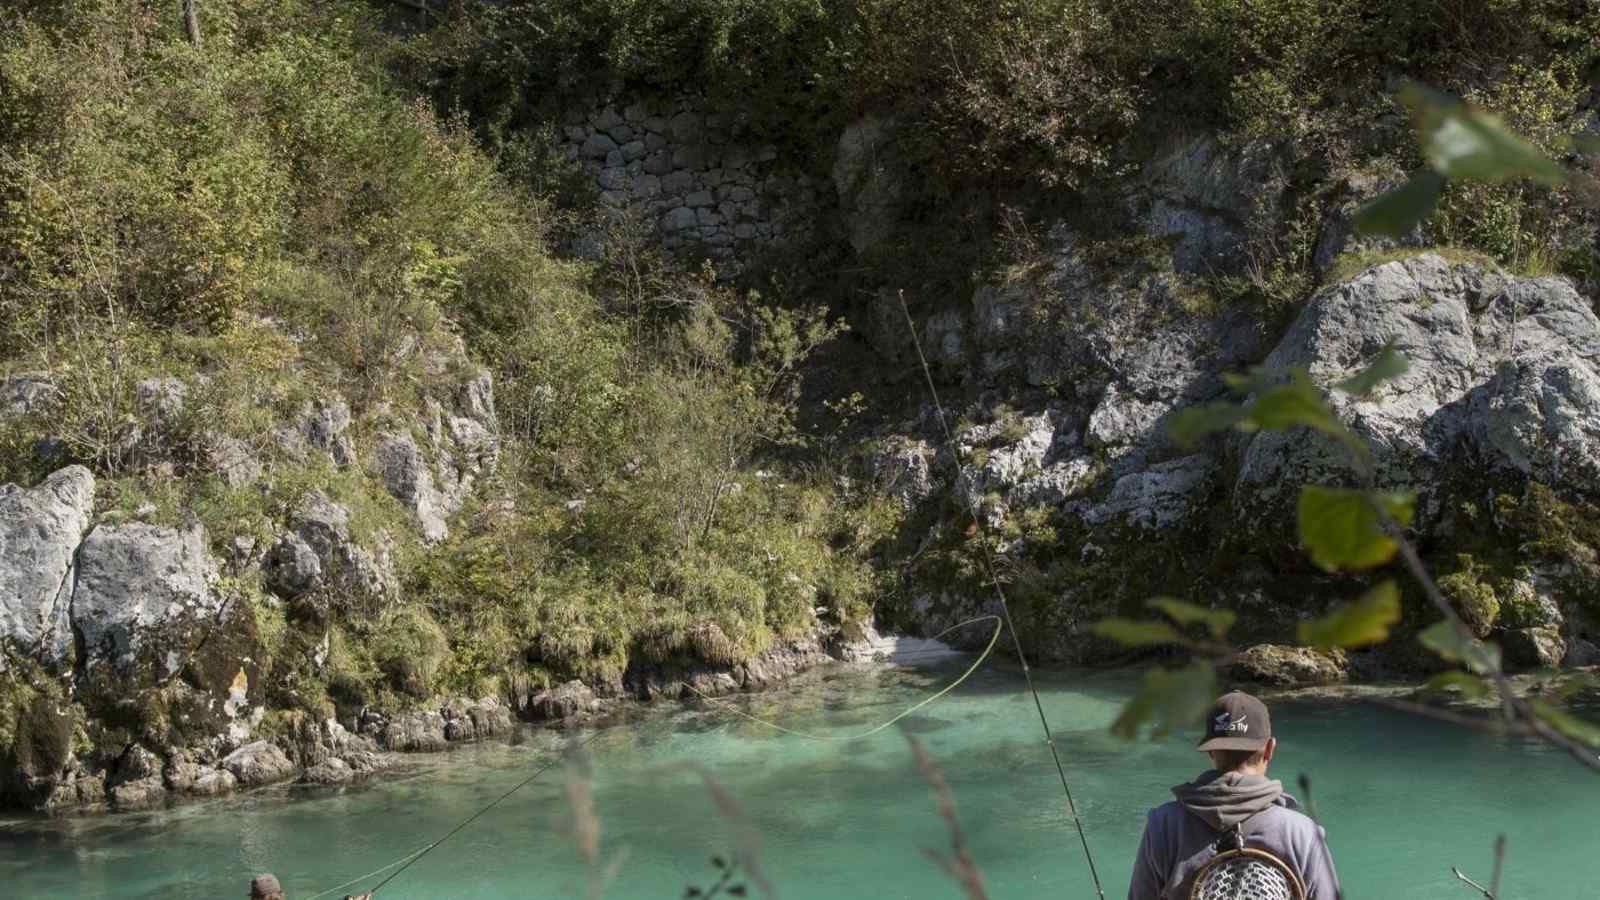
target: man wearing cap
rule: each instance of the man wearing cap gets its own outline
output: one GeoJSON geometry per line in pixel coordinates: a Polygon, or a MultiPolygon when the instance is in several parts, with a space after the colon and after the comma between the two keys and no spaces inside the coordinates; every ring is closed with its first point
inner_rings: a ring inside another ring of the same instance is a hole
{"type": "Polygon", "coordinates": [[[1198,871],[1218,852],[1219,837],[1236,829],[1244,846],[1267,851],[1291,867],[1304,885],[1306,900],[1338,900],[1339,887],[1323,829],[1299,811],[1297,802],[1283,791],[1282,783],[1265,777],[1277,746],[1266,705],[1256,698],[1238,691],[1220,696],[1208,715],[1206,735],[1197,748],[1210,755],[1213,767],[1192,782],[1172,788],[1176,799],[1150,811],[1134,867],[1128,900],[1187,900],[1198,871]]]}
{"type": "Polygon", "coordinates": [[[278,880],[273,874],[259,874],[252,879],[250,890],[250,900],[284,900],[284,895],[278,880]]]}

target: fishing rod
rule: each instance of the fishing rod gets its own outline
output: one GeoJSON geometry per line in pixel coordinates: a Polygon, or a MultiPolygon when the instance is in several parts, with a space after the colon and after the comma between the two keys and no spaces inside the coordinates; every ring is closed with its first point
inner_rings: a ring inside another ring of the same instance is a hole
{"type": "MultiPolygon", "coordinates": [[[[1053,735],[1014,624],[1002,584],[995,571],[988,529],[974,502],[970,511],[979,532],[983,567],[1000,603],[1001,612],[1024,676],[1027,688],[1032,698],[1066,798],[1068,809],[1074,823],[1098,898],[1105,900],[1103,888],[1053,735]]],[[[959,477],[961,462],[958,450],[913,321],[903,291],[898,291],[898,299],[929,392],[946,445],[950,449],[959,477]]]]}

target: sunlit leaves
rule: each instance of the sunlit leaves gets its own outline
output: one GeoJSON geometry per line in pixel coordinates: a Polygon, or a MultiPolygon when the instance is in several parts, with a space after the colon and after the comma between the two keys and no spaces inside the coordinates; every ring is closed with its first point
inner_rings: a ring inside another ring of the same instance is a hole
{"type": "Polygon", "coordinates": [[[1467,699],[1481,699],[1489,695],[1490,686],[1483,678],[1459,670],[1452,670],[1435,675],[1424,684],[1423,689],[1427,691],[1444,692],[1455,691],[1467,699]]]}
{"type": "Polygon", "coordinates": [[[1381,383],[1397,378],[1408,370],[1409,364],[1405,357],[1395,350],[1392,342],[1385,346],[1376,359],[1360,372],[1340,382],[1335,386],[1342,392],[1360,398],[1368,397],[1381,383]]]}
{"type": "Polygon", "coordinates": [[[1592,746],[1600,747],[1600,727],[1578,718],[1562,708],[1538,699],[1529,701],[1529,707],[1538,718],[1565,736],[1592,746]]]}
{"type": "Polygon", "coordinates": [[[1566,172],[1537,148],[1507,128],[1496,115],[1415,83],[1403,89],[1399,98],[1410,108],[1421,152],[1430,167],[1414,175],[1405,184],[1368,202],[1357,211],[1354,222],[1358,232],[1399,238],[1409,232],[1435,208],[1447,179],[1456,178],[1492,183],[1518,178],[1530,178],[1551,186],[1566,182],[1566,172]]]}
{"type": "Polygon", "coordinates": [[[1447,178],[1463,178],[1489,182],[1525,177],[1550,185],[1559,185],[1566,180],[1565,172],[1537,148],[1508,129],[1497,116],[1447,95],[1413,83],[1402,89],[1401,99],[1411,110],[1423,155],[1437,172],[1447,178]]]}
{"type": "Polygon", "coordinates": [[[1203,623],[1215,638],[1220,639],[1224,637],[1235,621],[1236,615],[1232,610],[1213,610],[1169,597],[1158,597],[1147,601],[1146,605],[1162,612],[1180,626],[1203,623]]]}
{"type": "Polygon", "coordinates": [[[1172,416],[1169,432],[1178,444],[1188,446],[1209,434],[1231,428],[1248,432],[1262,429],[1283,430],[1301,426],[1312,428],[1334,437],[1358,452],[1366,453],[1365,446],[1338,418],[1304,370],[1293,370],[1286,382],[1274,383],[1261,372],[1249,377],[1233,376],[1227,379],[1235,393],[1250,397],[1241,404],[1215,402],[1180,410],[1172,416]]]}
{"type": "Polygon", "coordinates": [[[1140,689],[1125,705],[1110,729],[1113,734],[1126,740],[1136,739],[1143,725],[1151,725],[1151,738],[1161,738],[1176,729],[1189,727],[1202,719],[1216,696],[1216,677],[1214,667],[1207,661],[1197,660],[1183,668],[1174,670],[1154,669],[1146,673],[1140,689]]]}
{"type": "Polygon", "coordinates": [[[1381,642],[1388,638],[1390,627],[1399,621],[1401,613],[1399,591],[1393,580],[1386,580],[1352,603],[1347,604],[1318,619],[1300,624],[1298,635],[1301,643],[1322,649],[1361,647],[1381,642]]]}
{"type": "Polygon", "coordinates": [[[1439,201],[1446,179],[1435,170],[1427,169],[1413,175],[1406,183],[1363,204],[1354,214],[1354,226],[1359,233],[1401,239],[1417,227],[1433,210],[1439,201]]]}
{"type": "Polygon", "coordinates": [[[1446,619],[1439,622],[1419,633],[1418,638],[1420,642],[1445,660],[1465,664],[1470,671],[1482,675],[1500,671],[1501,652],[1499,646],[1477,640],[1446,619]]]}
{"type": "Polygon", "coordinates": [[[1184,639],[1172,626],[1164,622],[1154,621],[1142,621],[1116,617],[1111,617],[1094,622],[1090,629],[1092,633],[1115,641],[1125,646],[1133,647],[1183,643],[1184,639]]]}
{"type": "Polygon", "coordinates": [[[1412,512],[1412,499],[1409,494],[1365,491],[1309,485],[1302,488],[1297,507],[1297,518],[1301,543],[1310,554],[1317,565],[1329,571],[1368,569],[1388,563],[1398,546],[1385,530],[1378,516],[1378,509],[1382,509],[1394,522],[1402,527],[1409,523],[1412,512]]]}

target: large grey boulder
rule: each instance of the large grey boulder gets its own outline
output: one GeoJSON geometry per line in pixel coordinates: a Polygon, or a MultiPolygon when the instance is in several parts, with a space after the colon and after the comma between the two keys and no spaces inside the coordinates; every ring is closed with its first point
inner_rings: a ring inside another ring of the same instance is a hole
{"type": "Polygon", "coordinates": [[[276,744],[263,740],[244,745],[222,759],[222,767],[232,774],[240,787],[252,787],[274,783],[290,779],[295,773],[295,766],[276,744]]]}
{"type": "Polygon", "coordinates": [[[1600,375],[1592,366],[1568,352],[1555,356],[1525,354],[1503,364],[1493,379],[1472,393],[1468,406],[1470,418],[1469,437],[1485,462],[1505,467],[1550,485],[1564,485],[1591,493],[1600,493],[1600,375]]]}
{"type": "Polygon", "coordinates": [[[31,490],[12,484],[0,486],[0,672],[6,669],[5,647],[57,664],[64,662],[71,652],[70,607],[76,552],[92,516],[95,490],[95,477],[82,466],[71,466],[55,473],[31,490]]]}
{"type": "MultiPolygon", "coordinates": [[[[1330,399],[1339,415],[1373,450],[1381,484],[1423,488],[1423,519],[1434,505],[1428,491],[1442,484],[1463,445],[1473,447],[1479,464],[1516,470],[1567,488],[1593,491],[1594,473],[1600,470],[1600,379],[1595,378],[1600,352],[1600,321],[1568,282],[1560,279],[1514,279],[1474,265],[1451,265],[1439,256],[1428,254],[1376,267],[1316,294],[1267,359],[1266,368],[1276,371],[1304,367],[1318,384],[1331,384],[1366,367],[1390,341],[1410,362],[1409,371],[1362,400],[1335,392],[1330,399]]],[[[1330,441],[1299,432],[1261,432],[1244,439],[1234,501],[1241,511],[1281,510],[1302,484],[1348,482],[1354,473],[1347,452],[1330,441]]]]}
{"type": "Polygon", "coordinates": [[[70,615],[89,668],[107,664],[124,673],[142,658],[155,667],[157,677],[164,678],[176,672],[218,619],[225,603],[214,587],[218,568],[209,553],[204,530],[198,525],[183,530],[141,523],[97,527],[84,541],[78,553],[78,565],[70,615]]]}

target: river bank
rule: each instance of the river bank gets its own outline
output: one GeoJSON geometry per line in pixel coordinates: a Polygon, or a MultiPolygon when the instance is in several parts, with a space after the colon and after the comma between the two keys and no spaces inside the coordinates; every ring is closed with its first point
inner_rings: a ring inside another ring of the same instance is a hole
{"type": "MultiPolygon", "coordinates": [[[[605,897],[663,898],[707,882],[711,855],[729,855],[743,830],[759,835],[761,869],[787,900],[867,896],[910,899],[955,895],[956,889],[922,852],[949,839],[900,734],[886,732],[855,741],[818,741],[782,734],[712,704],[632,706],[621,727],[519,728],[514,739],[457,745],[447,754],[413,755],[402,768],[358,786],[279,785],[184,806],[94,817],[12,820],[0,827],[0,876],[21,897],[120,900],[151,896],[198,900],[237,893],[255,871],[274,871],[299,900],[404,857],[442,836],[574,742],[585,739],[603,864],[619,863],[605,897]],[[744,818],[729,822],[706,789],[707,772],[735,800],[744,818]]],[[[1272,712],[1282,743],[1274,774],[1291,786],[1307,773],[1348,896],[1453,900],[1461,890],[1448,867],[1483,875],[1495,833],[1508,833],[1505,900],[1576,897],[1600,875],[1587,846],[1599,782],[1544,745],[1514,737],[1458,728],[1327,694],[1318,700],[1278,698],[1272,712]]],[[[1016,673],[988,666],[907,724],[946,775],[974,858],[993,897],[1023,900],[1092,895],[1088,875],[1028,698],[1016,673]]],[[[1127,744],[1106,730],[1137,682],[1129,672],[1035,671],[1108,896],[1121,895],[1145,813],[1200,764],[1188,735],[1127,744]]],[[[591,871],[567,837],[566,774],[558,768],[506,800],[383,889],[389,898],[507,898],[585,896],[591,871]]],[[[858,734],[946,684],[961,668],[827,667],[765,692],[735,695],[731,702],[750,715],[819,736],[858,734]]]]}

